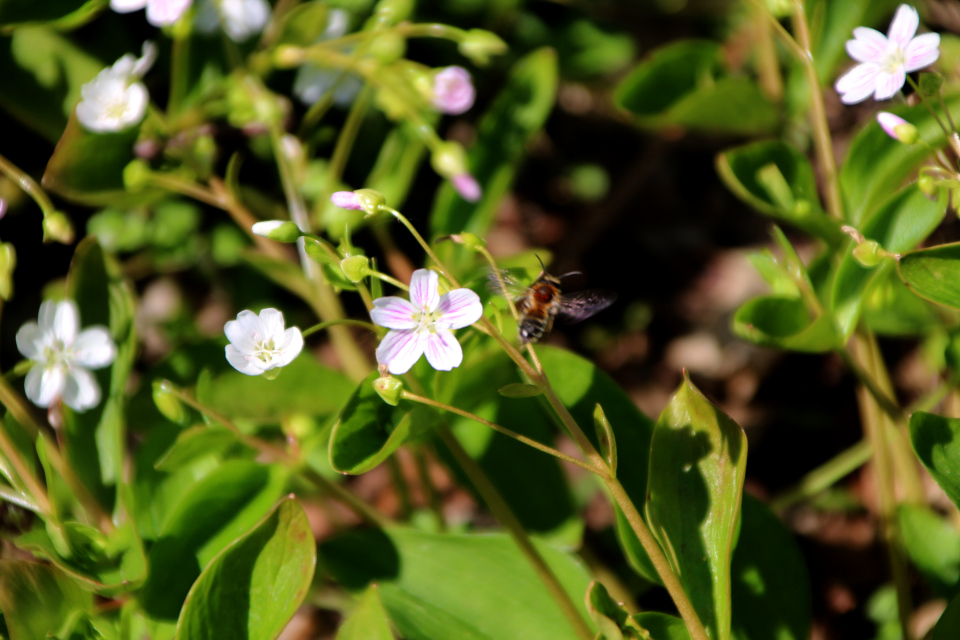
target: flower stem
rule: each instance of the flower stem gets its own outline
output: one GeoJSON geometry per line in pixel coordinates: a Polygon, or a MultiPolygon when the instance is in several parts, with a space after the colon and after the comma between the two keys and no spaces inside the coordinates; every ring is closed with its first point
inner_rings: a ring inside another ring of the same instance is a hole
{"type": "Polygon", "coordinates": [[[367,269],[367,275],[380,279],[404,291],[409,291],[409,286],[393,277],[373,269],[367,269]]]}
{"type": "Polygon", "coordinates": [[[867,463],[873,455],[873,448],[868,440],[862,440],[856,444],[840,453],[815,469],[807,473],[795,487],[773,500],[769,506],[775,511],[781,511],[832,486],[841,479],[867,463]]]}
{"type": "Polygon", "coordinates": [[[302,336],[306,337],[312,334],[330,327],[343,325],[356,326],[378,333],[378,327],[369,322],[345,318],[316,324],[302,331],[302,336]]]}
{"type": "Polygon", "coordinates": [[[593,640],[594,634],[573,601],[534,544],[518,519],[509,506],[480,467],[467,453],[448,427],[441,427],[438,431],[441,439],[447,447],[498,521],[505,527],[523,554],[527,558],[572,627],[581,640],[593,640]]]}

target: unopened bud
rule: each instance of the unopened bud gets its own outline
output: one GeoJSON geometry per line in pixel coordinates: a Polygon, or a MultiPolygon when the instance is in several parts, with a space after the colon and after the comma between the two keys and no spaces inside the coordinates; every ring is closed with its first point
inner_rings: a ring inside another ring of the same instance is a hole
{"type": "Polygon", "coordinates": [[[379,212],[382,206],[386,204],[386,200],[384,195],[378,191],[371,189],[359,189],[354,192],[358,199],[361,208],[368,216],[379,212]]]}
{"type": "Polygon", "coordinates": [[[930,199],[935,199],[938,195],[939,189],[934,178],[931,176],[926,174],[922,174],[918,177],[917,184],[918,188],[930,199]]]}
{"type": "Polygon", "coordinates": [[[347,279],[354,283],[358,283],[366,277],[369,272],[369,260],[366,256],[358,255],[343,259],[340,263],[340,267],[347,279]]]}
{"type": "Polygon", "coordinates": [[[331,196],[331,201],[336,207],[353,210],[362,210],[362,205],[358,195],[352,191],[339,191],[333,193],[331,196]]]}
{"type": "Polygon", "coordinates": [[[866,240],[859,244],[853,249],[852,253],[855,259],[862,265],[869,268],[873,267],[880,263],[886,253],[879,244],[878,242],[871,240],[866,240]]]}
{"type": "Polygon", "coordinates": [[[471,174],[467,173],[463,173],[452,178],[451,183],[460,196],[465,200],[469,202],[476,202],[482,197],[482,190],[479,184],[471,174]]]}
{"type": "Polygon", "coordinates": [[[387,31],[373,40],[368,50],[368,54],[385,66],[393,63],[403,57],[406,51],[406,38],[395,32],[387,31]]]}
{"type": "Polygon", "coordinates": [[[134,192],[142,191],[148,184],[150,180],[152,172],[148,163],[141,159],[135,159],[126,165],[123,171],[123,182],[127,191],[134,192]]]}
{"type": "Polygon", "coordinates": [[[398,406],[403,390],[403,382],[396,378],[390,375],[375,379],[372,384],[375,391],[386,403],[392,406],[398,406]]]}
{"type": "Polygon", "coordinates": [[[69,244],[73,242],[75,234],[72,224],[67,216],[61,212],[55,211],[45,216],[43,220],[43,241],[46,242],[56,241],[62,244],[69,244]]]}
{"type": "Polygon", "coordinates": [[[479,66],[484,66],[489,63],[490,56],[504,54],[509,47],[502,39],[492,32],[480,29],[470,29],[458,46],[459,52],[479,66]]]}
{"type": "Polygon", "coordinates": [[[399,22],[408,19],[413,10],[413,4],[412,0],[381,0],[375,7],[374,13],[384,15],[388,18],[391,23],[399,22]]]}
{"type": "Polygon", "coordinates": [[[886,133],[891,137],[906,145],[912,145],[918,140],[918,131],[916,127],[897,115],[887,112],[879,112],[877,115],[877,121],[886,133]]]}
{"type": "Polygon", "coordinates": [[[0,244],[0,299],[8,300],[12,297],[13,289],[12,275],[16,264],[16,254],[14,246],[10,243],[0,244]]]}
{"type": "Polygon", "coordinates": [[[451,180],[458,176],[468,174],[465,151],[461,145],[455,142],[449,141],[440,143],[433,152],[431,158],[431,164],[436,172],[442,176],[451,180]]]}
{"type": "Polygon", "coordinates": [[[177,424],[185,424],[187,417],[187,413],[179,398],[174,394],[172,384],[166,380],[154,380],[152,387],[152,396],[155,405],[162,415],[171,421],[177,424]]]}
{"type": "Polygon", "coordinates": [[[255,223],[251,229],[254,234],[280,242],[289,243],[296,242],[301,234],[299,227],[292,221],[270,220],[255,223]]]}

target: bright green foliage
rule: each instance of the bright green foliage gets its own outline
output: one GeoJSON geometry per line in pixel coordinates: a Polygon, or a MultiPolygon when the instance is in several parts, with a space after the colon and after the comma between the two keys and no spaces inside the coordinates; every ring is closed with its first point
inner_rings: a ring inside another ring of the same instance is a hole
{"type": "Polygon", "coordinates": [[[960,505],[960,451],[960,419],[950,418],[925,412],[915,412],[910,419],[910,435],[914,450],[920,460],[947,495],[956,504],[960,505]]]}
{"type": "Polygon", "coordinates": [[[898,511],[899,522],[905,546],[911,561],[935,590],[944,597],[951,597],[960,592],[960,532],[942,517],[926,506],[901,504],[898,511]]]}
{"type": "Polygon", "coordinates": [[[916,295],[939,304],[960,309],[960,244],[948,244],[924,249],[920,249],[906,253],[898,262],[898,271],[901,278],[916,295]]]}
{"type": "Polygon", "coordinates": [[[380,599],[377,585],[371,585],[361,596],[359,601],[344,622],[337,634],[337,640],[393,640],[394,636],[390,628],[389,619],[380,599]]]}
{"type": "Polygon", "coordinates": [[[57,633],[72,617],[90,612],[94,606],[92,594],[82,589],[78,584],[56,568],[47,565],[19,560],[3,559],[0,563],[0,610],[3,614],[11,640],[33,640],[57,633]]]}

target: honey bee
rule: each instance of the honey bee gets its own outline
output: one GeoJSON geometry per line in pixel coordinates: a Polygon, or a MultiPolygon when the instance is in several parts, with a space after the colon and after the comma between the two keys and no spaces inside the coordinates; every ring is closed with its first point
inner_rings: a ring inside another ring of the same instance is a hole
{"type": "MultiPolygon", "coordinates": [[[[519,315],[518,325],[520,342],[524,344],[537,342],[552,329],[554,320],[558,318],[569,324],[577,323],[592,316],[615,302],[618,294],[610,291],[594,289],[567,294],[562,293],[560,283],[563,278],[580,273],[571,272],[558,277],[549,274],[541,261],[542,272],[532,284],[514,297],[519,315]]],[[[504,295],[509,296],[509,291],[503,291],[504,295]]]]}

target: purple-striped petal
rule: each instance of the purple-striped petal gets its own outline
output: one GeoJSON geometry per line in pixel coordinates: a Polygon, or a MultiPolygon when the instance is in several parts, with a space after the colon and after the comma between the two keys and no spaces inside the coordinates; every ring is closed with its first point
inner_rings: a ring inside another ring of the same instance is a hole
{"type": "Polygon", "coordinates": [[[389,329],[404,330],[413,329],[418,326],[421,312],[408,301],[399,297],[391,296],[378,298],[373,301],[374,308],[370,312],[371,319],[375,324],[389,329]]]}
{"type": "Polygon", "coordinates": [[[890,25],[888,33],[888,39],[904,50],[916,33],[919,23],[919,17],[916,9],[911,6],[903,3],[898,9],[890,25]]]}
{"type": "Polygon", "coordinates": [[[879,72],[878,66],[872,63],[863,63],[854,67],[837,81],[835,85],[836,91],[841,94],[841,100],[846,104],[854,104],[862,101],[874,93],[879,72]]]}
{"type": "Polygon", "coordinates": [[[376,356],[379,363],[387,365],[391,374],[400,375],[407,372],[419,359],[423,355],[427,333],[415,330],[408,331],[389,331],[376,350],[376,356]]]}
{"type": "Polygon", "coordinates": [[[470,289],[461,288],[449,292],[441,296],[437,310],[440,317],[436,323],[437,327],[443,329],[459,329],[470,325],[479,320],[483,312],[483,306],[478,295],[470,289]]]}
{"type": "Polygon", "coordinates": [[[927,33],[913,39],[907,46],[904,53],[905,71],[910,72],[918,70],[933,64],[939,57],[940,34],[935,33],[927,33]]]}
{"type": "Polygon", "coordinates": [[[846,49],[851,58],[859,62],[878,62],[888,46],[888,41],[886,36],[879,32],[873,29],[865,27],[859,27],[853,30],[854,39],[846,41],[846,49]]]}
{"type": "Polygon", "coordinates": [[[899,67],[892,73],[882,71],[878,74],[874,96],[875,100],[882,100],[889,99],[901,89],[905,81],[906,75],[903,67],[899,67]]]}
{"type": "Polygon", "coordinates": [[[439,330],[434,333],[428,334],[426,339],[425,354],[430,365],[438,371],[448,371],[459,366],[462,362],[463,358],[462,348],[451,331],[445,330],[439,330]]]}
{"type": "Polygon", "coordinates": [[[437,272],[427,269],[418,269],[413,272],[410,283],[410,302],[417,310],[426,310],[431,312],[436,309],[439,302],[438,284],[439,280],[437,272]]]}

